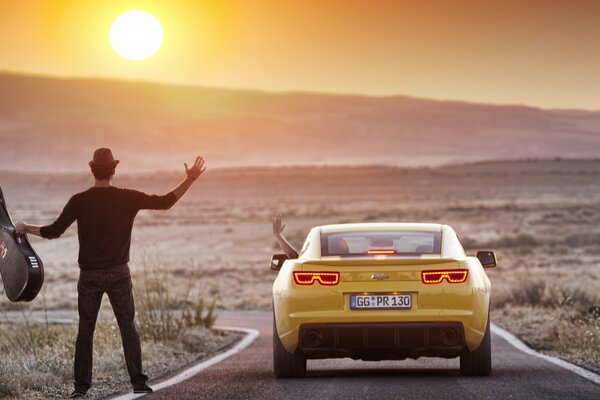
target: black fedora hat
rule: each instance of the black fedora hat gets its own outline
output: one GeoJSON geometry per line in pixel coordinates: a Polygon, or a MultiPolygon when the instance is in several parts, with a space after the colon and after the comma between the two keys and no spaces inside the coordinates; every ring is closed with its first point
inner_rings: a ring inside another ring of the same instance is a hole
{"type": "Polygon", "coordinates": [[[107,148],[100,148],[94,151],[93,159],[89,162],[89,166],[93,168],[115,168],[119,162],[119,160],[115,160],[111,150],[107,148]]]}

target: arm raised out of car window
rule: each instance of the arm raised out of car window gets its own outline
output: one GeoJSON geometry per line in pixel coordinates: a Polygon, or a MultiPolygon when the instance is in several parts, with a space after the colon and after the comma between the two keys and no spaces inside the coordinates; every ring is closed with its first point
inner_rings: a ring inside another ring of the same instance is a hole
{"type": "Polygon", "coordinates": [[[286,226],[282,222],[282,215],[278,213],[272,216],[272,220],[273,234],[278,243],[282,250],[290,259],[294,259],[298,258],[299,254],[298,252],[289,242],[283,235],[283,230],[286,226]]]}

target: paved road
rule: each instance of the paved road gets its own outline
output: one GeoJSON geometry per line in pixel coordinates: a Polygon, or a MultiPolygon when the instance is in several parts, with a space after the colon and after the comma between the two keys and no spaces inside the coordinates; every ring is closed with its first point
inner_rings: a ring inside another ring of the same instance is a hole
{"type": "Polygon", "coordinates": [[[164,389],[144,398],[149,400],[164,399],[358,399],[559,399],[600,399],[600,386],[544,360],[520,352],[499,336],[493,334],[493,375],[489,377],[462,378],[458,372],[459,360],[426,359],[385,362],[363,362],[346,359],[309,361],[307,377],[302,379],[275,380],[272,371],[272,318],[270,312],[224,312],[219,318],[218,325],[246,327],[260,330],[260,335],[253,344],[243,351],[177,385],[164,389]]]}

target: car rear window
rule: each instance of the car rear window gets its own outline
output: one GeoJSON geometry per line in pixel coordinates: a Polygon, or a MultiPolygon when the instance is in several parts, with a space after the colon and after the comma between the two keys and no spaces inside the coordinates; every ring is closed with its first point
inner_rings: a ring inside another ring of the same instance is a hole
{"type": "Polygon", "coordinates": [[[378,255],[400,256],[407,255],[433,254],[437,255],[441,253],[441,232],[405,231],[391,231],[387,232],[351,232],[329,233],[321,235],[321,256],[364,256],[368,257],[378,255]]]}

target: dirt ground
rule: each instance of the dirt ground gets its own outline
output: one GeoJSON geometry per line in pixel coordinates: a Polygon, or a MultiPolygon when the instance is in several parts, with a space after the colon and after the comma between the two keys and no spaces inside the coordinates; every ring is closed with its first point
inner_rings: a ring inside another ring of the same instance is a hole
{"type": "MultiPolygon", "coordinates": [[[[167,269],[173,290],[218,297],[220,307],[231,309],[266,308],[270,306],[270,287],[275,275],[268,267],[269,256],[278,249],[271,236],[270,217],[274,212],[284,213],[285,231],[293,244],[300,247],[311,226],[332,223],[375,221],[440,222],[454,226],[468,250],[491,249],[498,253],[499,267],[489,272],[496,298],[505,299],[513,286],[524,280],[544,280],[563,291],[577,290],[598,304],[600,299],[600,161],[566,161],[557,160],[477,163],[446,167],[406,169],[382,167],[315,167],[232,169],[209,170],[174,208],[168,211],[143,211],[138,216],[133,235],[131,269],[137,273],[152,273],[151,265],[167,269]]],[[[51,223],[72,194],[90,187],[92,181],[88,175],[35,175],[0,172],[0,182],[13,218],[39,224],[51,223]]],[[[42,294],[25,308],[76,308],[77,241],[75,224],[61,238],[52,241],[33,239],[33,244],[44,261],[46,276],[42,294]]],[[[123,175],[118,170],[114,185],[158,193],[167,192],[184,174],[165,172],[148,175],[123,175]]],[[[15,308],[3,296],[0,305],[5,309],[15,308]]]]}

